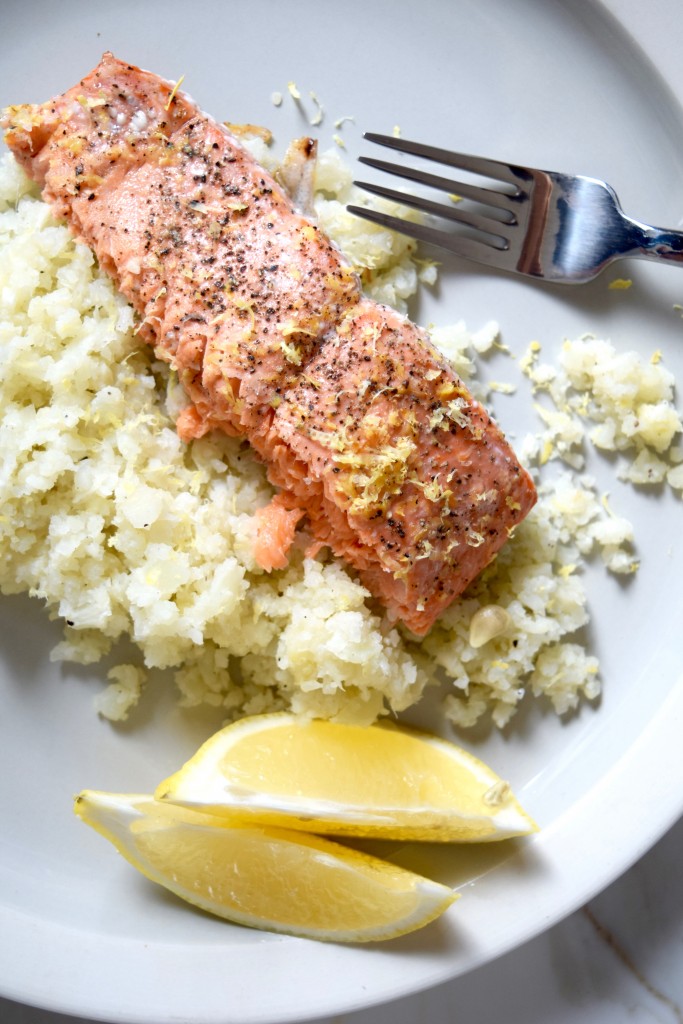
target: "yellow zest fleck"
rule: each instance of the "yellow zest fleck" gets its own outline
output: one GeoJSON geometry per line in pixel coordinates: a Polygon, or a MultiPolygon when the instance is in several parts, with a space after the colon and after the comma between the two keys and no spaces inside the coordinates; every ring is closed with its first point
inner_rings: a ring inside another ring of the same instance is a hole
{"type": "Polygon", "coordinates": [[[545,465],[552,456],[554,448],[552,441],[549,439],[545,439],[540,455],[539,459],[540,465],[545,465]]]}
{"type": "MultiPolygon", "coordinates": [[[[220,388],[220,393],[229,405],[234,409],[236,405],[236,396],[233,385],[233,381],[227,371],[221,370],[223,387],[220,388]]],[[[237,355],[236,346],[231,347],[233,348],[228,347],[227,351],[232,355],[237,355]]],[[[185,374],[185,387],[189,386],[191,382],[189,378],[189,375],[185,374]]]]}
{"type": "Polygon", "coordinates": [[[455,193],[449,193],[448,198],[455,204],[460,203],[463,199],[463,197],[455,193]]]}
{"type": "Polygon", "coordinates": [[[297,366],[301,365],[302,357],[300,349],[296,346],[287,342],[283,339],[280,343],[280,348],[284,355],[287,361],[297,366]]]}
{"type": "Polygon", "coordinates": [[[394,138],[400,138],[401,136],[401,129],[399,125],[395,125],[392,130],[392,134],[394,138]]]}
{"type": "Polygon", "coordinates": [[[508,669],[510,667],[508,662],[498,659],[496,659],[491,662],[491,667],[498,668],[504,670],[508,669]]]}
{"type": "Polygon", "coordinates": [[[339,134],[334,134],[332,138],[336,145],[340,148],[344,150],[346,149],[346,145],[345,145],[344,141],[339,134]]]}
{"type": "MultiPolygon", "coordinates": [[[[470,420],[469,416],[465,411],[468,406],[467,399],[460,397],[448,402],[446,409],[448,418],[461,427],[465,427],[470,425],[470,420]]],[[[481,431],[478,433],[481,435],[481,431]]]]}
{"type": "Polygon", "coordinates": [[[438,480],[433,480],[430,483],[423,485],[423,492],[426,498],[431,502],[436,503],[447,500],[453,493],[450,489],[446,489],[440,484],[438,480]]]}
{"type": "Polygon", "coordinates": [[[371,445],[385,444],[388,440],[389,434],[384,418],[376,414],[368,413],[363,418],[361,422],[361,429],[364,436],[371,445]]]}
{"type": "Polygon", "coordinates": [[[348,115],[338,118],[334,123],[334,127],[338,129],[342,127],[345,122],[355,122],[355,117],[348,115]]]}
{"type": "Polygon", "coordinates": [[[255,314],[253,308],[253,302],[236,296],[232,301],[234,306],[239,310],[248,314],[249,321],[243,333],[243,340],[248,340],[253,333],[255,326],[255,314]]]}
{"type": "Polygon", "coordinates": [[[392,445],[385,445],[378,451],[366,451],[361,454],[340,452],[336,460],[338,465],[346,470],[337,480],[337,488],[350,499],[350,513],[369,515],[376,510],[385,506],[390,497],[399,492],[408,475],[409,469],[408,463],[417,446],[409,438],[401,437],[392,445]]]}
{"type": "Polygon", "coordinates": [[[662,354],[661,350],[657,349],[652,354],[650,358],[650,363],[654,365],[659,364],[662,358],[662,354]]]}
{"type": "Polygon", "coordinates": [[[299,101],[301,98],[301,94],[294,81],[290,81],[287,85],[287,89],[294,100],[299,101]]]}
{"type": "Polygon", "coordinates": [[[509,495],[507,495],[505,501],[506,505],[510,510],[515,511],[520,511],[521,507],[520,503],[516,501],[509,495]]]}
{"type": "Polygon", "coordinates": [[[528,375],[537,360],[542,347],[538,341],[531,341],[524,356],[520,360],[520,367],[525,374],[528,375]]]}
{"type": "Polygon", "coordinates": [[[478,503],[489,501],[495,501],[498,496],[498,492],[496,488],[492,488],[479,492],[475,497],[475,501],[478,503]]]}
{"type": "Polygon", "coordinates": [[[406,556],[401,556],[399,560],[403,563],[403,568],[395,570],[392,575],[395,580],[400,580],[406,578],[409,574],[411,570],[410,562],[406,556]]]}
{"type": "Polygon", "coordinates": [[[58,144],[64,147],[75,156],[77,156],[82,152],[84,144],[84,139],[80,136],[70,137],[72,136],[65,136],[58,144]]]}
{"type": "Polygon", "coordinates": [[[510,383],[502,382],[494,382],[489,382],[488,387],[490,391],[496,392],[509,395],[515,393],[516,389],[516,386],[510,383]]]}
{"type": "Polygon", "coordinates": [[[181,85],[185,78],[185,76],[183,73],[176,82],[171,91],[167,102],[164,109],[168,112],[170,108],[176,97],[178,91],[181,85]]]}
{"type": "Polygon", "coordinates": [[[441,385],[440,385],[436,392],[438,398],[440,399],[451,398],[457,396],[463,396],[465,393],[463,389],[451,381],[448,381],[441,385]]]}
{"type": "Polygon", "coordinates": [[[343,428],[336,430],[332,427],[329,431],[322,430],[315,428],[310,429],[309,434],[310,438],[327,448],[337,452],[342,452],[348,443],[343,428]]]}
{"type": "Polygon", "coordinates": [[[626,290],[630,288],[633,283],[631,279],[617,278],[613,280],[608,284],[608,290],[626,290]]]}
{"type": "Polygon", "coordinates": [[[433,545],[428,539],[424,539],[420,541],[420,553],[413,558],[416,561],[427,559],[431,557],[433,550],[433,545]]]}
{"type": "MultiPolygon", "coordinates": [[[[342,267],[338,272],[326,274],[323,280],[327,288],[345,294],[356,290],[357,284],[356,272],[351,267],[342,267]]],[[[368,333],[367,326],[364,330],[364,334],[368,333]]],[[[372,327],[370,334],[374,329],[372,327]]]]}
{"type": "Polygon", "coordinates": [[[294,334],[302,334],[312,337],[316,337],[319,331],[319,325],[313,321],[309,327],[290,321],[279,326],[280,333],[286,338],[294,334]]]}
{"type": "MultiPolygon", "coordinates": [[[[466,411],[468,404],[467,399],[459,397],[438,408],[432,413],[428,422],[429,429],[433,430],[439,427],[444,429],[448,429],[448,420],[463,428],[470,427],[471,423],[469,415],[466,411]]],[[[478,435],[476,431],[473,431],[473,437],[478,435]]],[[[479,431],[478,436],[481,437],[481,431],[479,431]]]]}
{"type": "Polygon", "coordinates": [[[567,578],[572,575],[575,571],[577,567],[575,564],[572,563],[561,566],[558,570],[558,575],[563,578],[567,578]]]}

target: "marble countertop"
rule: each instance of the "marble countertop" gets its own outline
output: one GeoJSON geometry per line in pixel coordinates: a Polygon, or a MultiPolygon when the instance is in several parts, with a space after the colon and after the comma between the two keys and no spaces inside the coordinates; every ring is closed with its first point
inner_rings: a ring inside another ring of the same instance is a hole
{"type": "MultiPolygon", "coordinates": [[[[680,869],[683,852],[683,818],[636,865],[591,902],[552,929],[496,961],[450,983],[396,1002],[320,1020],[316,1024],[549,1024],[683,1024],[683,873],[680,869]]],[[[0,999],[1,1024],[76,1024],[76,1019],[0,999]]]]}

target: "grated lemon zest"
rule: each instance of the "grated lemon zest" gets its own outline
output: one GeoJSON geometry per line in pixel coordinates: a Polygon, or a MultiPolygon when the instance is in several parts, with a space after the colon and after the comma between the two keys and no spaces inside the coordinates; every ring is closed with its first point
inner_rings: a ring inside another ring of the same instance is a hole
{"type": "Polygon", "coordinates": [[[283,339],[280,343],[280,348],[288,362],[289,362],[297,366],[301,365],[302,357],[300,349],[296,346],[287,342],[283,339]]]}
{"type": "Polygon", "coordinates": [[[539,459],[540,465],[545,465],[552,456],[554,448],[552,441],[549,439],[545,439],[540,455],[539,459]]]}
{"type": "Polygon", "coordinates": [[[170,108],[176,97],[178,91],[185,78],[184,74],[179,77],[172,89],[167,102],[164,109],[168,112],[170,108]]]}

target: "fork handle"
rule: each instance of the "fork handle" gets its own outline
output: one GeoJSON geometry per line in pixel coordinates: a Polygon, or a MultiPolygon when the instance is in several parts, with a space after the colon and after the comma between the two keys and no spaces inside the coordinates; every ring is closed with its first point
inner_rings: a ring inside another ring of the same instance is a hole
{"type": "Polygon", "coordinates": [[[683,263],[683,232],[650,226],[628,219],[632,230],[629,248],[620,255],[631,256],[672,263],[683,263]]]}

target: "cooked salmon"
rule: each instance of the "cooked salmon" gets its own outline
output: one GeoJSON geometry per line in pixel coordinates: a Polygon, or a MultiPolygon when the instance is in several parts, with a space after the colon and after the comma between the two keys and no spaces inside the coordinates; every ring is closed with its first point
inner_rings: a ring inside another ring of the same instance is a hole
{"type": "Polygon", "coordinates": [[[287,496],[280,492],[267,505],[257,509],[254,516],[255,527],[254,555],[258,564],[265,570],[282,569],[288,565],[287,554],[294,540],[297,524],[304,514],[301,508],[287,508],[287,496]]]}
{"type": "Polygon", "coordinates": [[[331,241],[296,209],[291,199],[224,125],[218,125],[170,83],[106,53],[97,68],[67,93],[44,104],[9,107],[3,118],[6,142],[56,211],[93,250],[140,316],[139,333],[177,372],[191,403],[178,419],[177,430],[186,441],[216,428],[250,440],[280,494],[255,520],[255,555],[264,569],[283,568],[299,521],[305,515],[317,547],[325,545],[355,568],[369,591],[383,602],[390,617],[422,636],[442,612],[488,564],[535,502],[535,488],[502,434],[422,330],[392,310],[363,297],[357,276],[331,241]]]}

